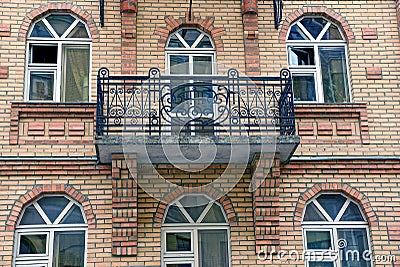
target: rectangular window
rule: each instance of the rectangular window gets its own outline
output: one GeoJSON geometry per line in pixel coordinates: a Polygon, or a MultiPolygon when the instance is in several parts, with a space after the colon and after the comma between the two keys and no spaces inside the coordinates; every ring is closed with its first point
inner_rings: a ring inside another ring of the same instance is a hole
{"type": "Polygon", "coordinates": [[[289,47],[289,64],[292,66],[311,66],[315,65],[314,47],[289,47]]]}
{"type": "Polygon", "coordinates": [[[53,266],[58,267],[64,267],[68,266],[77,267],[84,267],[85,243],[85,231],[77,231],[75,232],[55,232],[54,237],[53,266]]]}
{"type": "Polygon", "coordinates": [[[342,266],[345,267],[364,267],[371,266],[370,260],[369,262],[364,255],[371,255],[369,248],[367,234],[366,229],[358,229],[352,228],[354,229],[338,229],[338,236],[339,240],[343,240],[346,241],[346,246],[342,248],[343,253],[343,257],[341,258],[342,266]],[[369,254],[365,254],[366,252],[370,252],[369,254]]]}
{"type": "Polygon", "coordinates": [[[228,257],[227,230],[199,230],[198,234],[199,236],[199,249],[200,263],[200,267],[228,267],[229,265],[228,257]]]}
{"type": "Polygon", "coordinates": [[[38,100],[53,101],[54,99],[55,76],[55,71],[30,71],[29,88],[29,100],[38,100]]]}
{"type": "Polygon", "coordinates": [[[180,232],[178,233],[166,233],[166,252],[188,252],[192,251],[192,236],[191,232],[180,232]]]}
{"type": "Polygon", "coordinates": [[[47,234],[43,233],[43,234],[20,234],[19,251],[19,255],[46,255],[47,253],[47,234]]]}
{"type": "Polygon", "coordinates": [[[57,61],[58,49],[57,45],[50,45],[32,44],[30,47],[30,59],[29,63],[32,64],[57,64],[57,61]]]}
{"type": "Polygon", "coordinates": [[[316,101],[317,98],[316,93],[315,74],[313,73],[293,73],[293,84],[294,100],[297,101],[316,101]]]}
{"type": "Polygon", "coordinates": [[[309,250],[331,250],[333,249],[332,242],[331,231],[327,230],[306,230],[306,249],[309,250]]]}

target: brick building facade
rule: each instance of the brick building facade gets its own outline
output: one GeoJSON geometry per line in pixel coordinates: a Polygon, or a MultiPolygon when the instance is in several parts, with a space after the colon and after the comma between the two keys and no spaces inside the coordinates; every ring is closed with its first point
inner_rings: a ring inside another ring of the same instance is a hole
{"type": "Polygon", "coordinates": [[[400,20],[400,2],[395,0],[367,0],[347,1],[319,0],[306,1],[292,0],[275,1],[269,0],[193,0],[192,7],[187,0],[55,1],[3,0],[0,4],[0,207],[0,266],[97,266],[167,266],[171,267],[242,266],[400,266],[400,159],[399,108],[400,94],[400,20]],[[215,142],[216,152],[212,159],[190,160],[176,163],[161,155],[160,147],[183,144],[183,154],[192,156],[199,143],[215,142]],[[161,84],[170,88],[169,109],[163,109],[162,94],[146,109],[143,101],[139,114],[125,106],[130,97],[146,97],[163,91],[161,84]],[[179,109],[195,106],[197,102],[190,98],[200,94],[203,117],[179,121],[179,109]],[[206,114],[207,100],[218,106],[222,97],[231,107],[206,114]],[[216,124],[213,115],[230,111],[227,124],[216,124]],[[173,85],[174,75],[183,77],[180,81],[189,92],[178,98],[182,85],[173,85]],[[227,145],[232,153],[249,154],[244,158],[233,160],[225,155],[227,145]],[[254,104],[259,110],[253,114],[249,108],[257,99],[268,100],[268,104],[254,104]],[[185,130],[182,139],[174,138],[175,125],[185,130]],[[226,95],[247,103],[241,110],[226,95]],[[349,253],[359,253],[360,259],[342,259],[349,253]],[[138,118],[148,120],[133,123],[138,118]]]}

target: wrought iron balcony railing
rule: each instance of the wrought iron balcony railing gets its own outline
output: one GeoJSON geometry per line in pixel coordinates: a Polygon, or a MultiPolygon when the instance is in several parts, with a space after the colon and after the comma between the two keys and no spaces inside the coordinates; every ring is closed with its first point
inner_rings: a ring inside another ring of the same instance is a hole
{"type": "Polygon", "coordinates": [[[97,122],[96,126],[97,136],[120,134],[124,132],[134,135],[168,135],[179,132],[189,135],[262,135],[266,134],[285,135],[295,135],[295,122],[291,75],[289,71],[283,68],[279,77],[241,77],[236,69],[230,69],[226,76],[163,76],[157,68],[150,69],[148,76],[112,76],[107,68],[101,68],[98,73],[97,82],[97,122]]]}

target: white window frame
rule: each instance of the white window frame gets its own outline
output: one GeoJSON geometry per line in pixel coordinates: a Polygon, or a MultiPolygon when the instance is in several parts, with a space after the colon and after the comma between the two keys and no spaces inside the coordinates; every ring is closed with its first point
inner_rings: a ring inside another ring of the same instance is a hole
{"type": "Polygon", "coordinates": [[[199,231],[204,230],[225,230],[227,235],[228,262],[228,266],[231,267],[231,248],[230,239],[231,241],[229,222],[221,205],[207,196],[202,194],[192,194],[188,195],[184,195],[169,204],[163,219],[163,224],[161,232],[161,253],[162,251],[161,259],[161,267],[167,267],[167,264],[183,264],[188,263],[192,264],[192,267],[200,267],[199,244],[199,231]],[[181,211],[185,209],[177,202],[185,196],[197,196],[195,195],[203,196],[210,200],[209,204],[203,211],[195,223],[190,217],[185,215],[189,221],[189,223],[166,223],[164,222],[170,206],[176,204],[181,211]],[[166,233],[178,233],[180,232],[191,232],[192,234],[191,244],[192,252],[189,253],[185,252],[166,252],[166,233]],[[201,223],[201,221],[209,211],[214,202],[220,207],[226,223],[201,223]]]}
{"type": "Polygon", "coordinates": [[[13,259],[13,266],[18,267],[49,266],[53,266],[54,237],[56,232],[84,232],[85,239],[84,241],[85,245],[84,258],[84,267],[87,267],[87,253],[88,231],[87,220],[82,206],[74,200],[67,196],[63,195],[45,195],[35,200],[32,204],[31,204],[24,208],[22,212],[15,231],[13,259]],[[22,235],[36,235],[39,234],[47,234],[46,254],[19,254],[20,244],[20,239],[22,235]],[[55,220],[52,224],[47,216],[37,203],[40,199],[47,196],[48,197],[64,197],[70,201],[55,220]],[[31,205],[34,205],[38,212],[42,217],[46,224],[32,225],[19,225],[27,207],[31,205]],[[78,206],[82,214],[84,220],[84,224],[59,224],[67,213],[74,205],[78,206]]]}
{"type": "Polygon", "coordinates": [[[41,21],[46,25],[48,30],[55,37],[28,37],[26,42],[25,73],[25,78],[24,101],[29,102],[61,102],[61,88],[62,84],[61,82],[63,74],[62,71],[62,62],[64,62],[63,53],[63,46],[87,46],[89,49],[89,63],[88,92],[88,99],[84,100],[89,103],[92,98],[91,82],[92,64],[92,39],[90,31],[86,23],[74,15],[69,13],[51,13],[32,24],[27,36],[30,36],[36,24],[41,21]],[[30,71],[41,71],[45,72],[49,70],[55,70],[53,100],[30,100],[29,92],[30,88],[30,71]],[[33,45],[52,45],[57,46],[57,64],[45,64],[31,63],[31,53],[30,46],[33,45]],[[52,14],[63,15],[69,15],[76,19],[65,32],[60,36],[53,30],[46,18],[52,14]],[[89,38],[66,38],[68,36],[80,21],[85,27],[89,38]]]}
{"type": "Polygon", "coordinates": [[[352,96],[348,50],[347,42],[339,26],[336,24],[322,17],[319,17],[327,21],[327,23],[321,31],[316,39],[310,34],[300,22],[305,18],[319,18],[317,17],[311,17],[307,16],[297,21],[290,26],[286,39],[287,61],[290,71],[294,74],[305,74],[314,73],[315,80],[316,100],[314,101],[294,101],[297,103],[325,103],[324,96],[324,92],[319,52],[319,48],[328,47],[343,47],[345,52],[346,66],[347,81],[349,102],[344,103],[349,103],[353,102],[352,96]],[[290,50],[292,47],[303,48],[309,47],[314,49],[314,55],[315,65],[302,65],[304,66],[291,65],[290,58],[290,50]],[[324,35],[331,25],[336,26],[340,33],[342,40],[320,40],[324,35]],[[305,34],[310,40],[288,40],[291,29],[296,24],[305,34]]]}
{"type": "MultiPolygon", "coordinates": [[[[308,252],[312,255],[321,255],[325,252],[331,252],[336,255],[339,250],[338,243],[338,229],[365,229],[367,238],[368,248],[371,252],[372,250],[369,227],[368,223],[364,214],[361,210],[358,204],[347,196],[341,193],[337,192],[324,192],[318,194],[311,199],[307,204],[303,210],[302,219],[304,217],[308,204],[313,203],[322,214],[328,221],[306,221],[302,220],[302,225],[303,247],[305,252],[308,252]],[[312,250],[307,248],[307,239],[306,232],[309,231],[331,231],[331,242],[333,246],[331,250],[312,250]],[[316,200],[320,195],[337,195],[339,194],[346,198],[346,200],[338,214],[335,219],[331,218],[316,200]],[[364,221],[339,221],[342,216],[350,203],[354,203],[359,209],[364,221]]],[[[342,267],[340,257],[330,259],[326,259],[320,260],[327,262],[333,262],[335,267],[342,267]]],[[[304,257],[305,266],[308,267],[310,262],[315,262],[312,260],[305,258],[304,257]]],[[[374,267],[374,263],[371,259],[371,267],[374,267]]]]}

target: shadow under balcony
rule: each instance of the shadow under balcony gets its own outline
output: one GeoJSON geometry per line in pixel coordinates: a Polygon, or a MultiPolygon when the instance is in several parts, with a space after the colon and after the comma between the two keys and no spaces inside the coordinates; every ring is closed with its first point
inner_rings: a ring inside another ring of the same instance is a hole
{"type": "Polygon", "coordinates": [[[138,162],[145,163],[189,163],[248,163],[258,153],[279,153],[282,162],[288,161],[299,144],[299,137],[295,135],[295,122],[292,83],[290,72],[284,68],[277,77],[241,77],[236,69],[230,69],[226,76],[163,76],[157,68],[149,69],[149,74],[145,76],[130,76],[110,75],[108,68],[103,68],[98,71],[97,87],[96,149],[101,163],[111,163],[111,154],[136,153],[138,162]]]}

